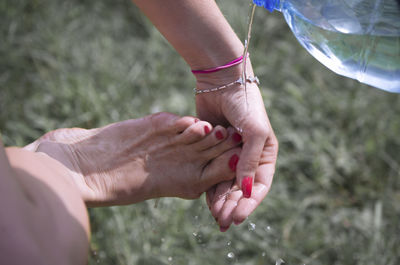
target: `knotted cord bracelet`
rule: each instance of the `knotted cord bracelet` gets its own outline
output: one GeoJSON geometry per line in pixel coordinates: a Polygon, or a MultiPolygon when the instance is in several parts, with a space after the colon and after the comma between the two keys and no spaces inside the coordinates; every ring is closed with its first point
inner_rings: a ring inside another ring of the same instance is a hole
{"type": "Polygon", "coordinates": [[[204,93],[213,92],[221,90],[227,88],[236,84],[244,85],[245,82],[254,83],[255,83],[258,85],[260,84],[259,80],[257,76],[251,77],[253,76],[248,76],[244,82],[242,77],[230,83],[216,87],[208,89],[197,90],[195,87],[194,90],[195,95],[196,95],[204,93]]]}
{"type": "MultiPolygon", "coordinates": [[[[192,73],[195,74],[206,74],[215,72],[219,71],[223,69],[229,68],[242,63],[244,59],[243,55],[221,66],[216,67],[203,70],[192,70],[192,73]]],[[[248,53],[247,56],[249,56],[248,53]]]]}

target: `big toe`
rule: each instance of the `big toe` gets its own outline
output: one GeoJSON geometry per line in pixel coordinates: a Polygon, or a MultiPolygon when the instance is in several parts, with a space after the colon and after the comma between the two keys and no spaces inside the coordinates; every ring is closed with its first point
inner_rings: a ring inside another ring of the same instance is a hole
{"type": "Polygon", "coordinates": [[[206,136],[210,134],[212,130],[213,129],[211,124],[205,121],[201,121],[197,120],[194,123],[189,126],[181,133],[177,136],[177,141],[183,144],[189,145],[192,144],[196,143],[206,138],[206,136]]]}

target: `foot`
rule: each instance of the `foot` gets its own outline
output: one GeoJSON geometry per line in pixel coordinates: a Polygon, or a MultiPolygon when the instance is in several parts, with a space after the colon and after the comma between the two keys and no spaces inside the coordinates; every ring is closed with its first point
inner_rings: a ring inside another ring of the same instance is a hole
{"type": "Polygon", "coordinates": [[[75,128],[52,131],[25,148],[34,151],[43,152],[56,159],[68,167],[84,198],[89,206],[100,206],[133,203],[152,198],[171,196],[191,199],[199,197],[202,193],[217,183],[233,179],[240,150],[237,146],[241,143],[232,129],[226,129],[220,126],[213,127],[208,123],[192,117],[181,117],[168,113],[158,113],[139,119],[115,123],[102,128],[89,130],[75,128]]]}

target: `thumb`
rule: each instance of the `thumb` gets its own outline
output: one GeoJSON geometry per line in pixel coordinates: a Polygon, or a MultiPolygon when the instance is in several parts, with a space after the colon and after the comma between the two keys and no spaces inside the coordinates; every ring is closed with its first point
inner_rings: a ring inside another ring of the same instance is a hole
{"type": "Polygon", "coordinates": [[[201,185],[207,190],[214,185],[226,181],[235,179],[235,168],[232,168],[231,164],[233,160],[231,159],[236,158],[234,159],[235,167],[240,155],[241,151],[239,147],[236,147],[226,152],[212,160],[204,169],[202,174],[201,185]]]}
{"type": "Polygon", "coordinates": [[[241,187],[243,194],[244,198],[250,198],[251,196],[254,179],[257,168],[258,168],[261,156],[265,143],[267,134],[262,132],[258,133],[254,133],[249,134],[245,131],[243,131],[243,144],[240,159],[237,166],[237,170],[236,174],[239,187],[241,187]]]}

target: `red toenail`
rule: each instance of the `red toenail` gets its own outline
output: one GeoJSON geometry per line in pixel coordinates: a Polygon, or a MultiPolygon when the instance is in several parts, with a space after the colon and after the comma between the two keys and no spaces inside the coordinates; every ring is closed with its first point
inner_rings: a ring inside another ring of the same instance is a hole
{"type": "Polygon", "coordinates": [[[215,135],[217,136],[215,137],[219,140],[222,140],[224,137],[221,131],[217,131],[215,135]]]}
{"type": "Polygon", "coordinates": [[[236,142],[241,142],[242,140],[242,136],[239,134],[235,132],[232,136],[233,140],[236,142]]]}
{"type": "Polygon", "coordinates": [[[196,123],[199,122],[199,119],[195,118],[194,122],[196,123]]]}
{"type": "Polygon", "coordinates": [[[229,166],[231,170],[235,172],[236,171],[236,167],[239,160],[239,156],[235,154],[234,154],[229,161],[229,166]]]}
{"type": "Polygon", "coordinates": [[[206,134],[210,133],[210,128],[208,126],[204,126],[204,130],[206,134]]]}
{"type": "Polygon", "coordinates": [[[250,198],[251,196],[252,191],[253,179],[252,177],[245,177],[242,181],[242,188],[243,196],[246,198],[250,198]]]}

